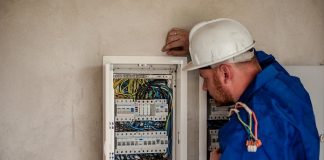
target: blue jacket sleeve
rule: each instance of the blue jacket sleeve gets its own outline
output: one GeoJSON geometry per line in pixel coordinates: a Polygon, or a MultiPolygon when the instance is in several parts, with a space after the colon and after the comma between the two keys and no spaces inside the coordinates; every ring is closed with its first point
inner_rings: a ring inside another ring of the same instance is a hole
{"type": "MultiPolygon", "coordinates": [[[[248,137],[247,134],[241,124],[236,117],[236,115],[232,116],[230,122],[221,129],[220,134],[220,142],[222,154],[221,156],[221,160],[238,160],[236,159],[245,160],[292,160],[305,159],[304,154],[303,146],[299,142],[299,135],[295,128],[286,121],[279,117],[270,114],[259,112],[257,116],[259,121],[259,133],[258,137],[262,142],[262,146],[258,148],[257,152],[248,152],[245,144],[248,137]]],[[[241,114],[242,118],[247,116],[245,113],[241,114]]],[[[263,108],[267,106],[261,106],[258,108],[263,108]]],[[[241,110],[240,112],[245,112],[241,110]]]]}

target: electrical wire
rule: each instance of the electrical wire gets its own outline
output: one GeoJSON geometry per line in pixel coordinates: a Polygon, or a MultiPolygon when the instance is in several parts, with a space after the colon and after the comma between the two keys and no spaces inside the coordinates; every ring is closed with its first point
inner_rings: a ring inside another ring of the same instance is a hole
{"type": "Polygon", "coordinates": [[[258,147],[259,147],[263,144],[262,143],[260,139],[258,139],[258,123],[257,118],[254,112],[245,104],[241,102],[237,102],[234,108],[230,110],[229,114],[231,115],[234,111],[236,113],[237,117],[240,122],[244,127],[249,136],[249,140],[246,141],[246,145],[249,152],[256,152],[258,147]],[[248,125],[244,122],[240,116],[238,108],[244,108],[245,110],[248,114],[249,121],[249,125],[248,125]],[[254,134],[252,131],[252,118],[253,116],[254,124],[254,134]]]}

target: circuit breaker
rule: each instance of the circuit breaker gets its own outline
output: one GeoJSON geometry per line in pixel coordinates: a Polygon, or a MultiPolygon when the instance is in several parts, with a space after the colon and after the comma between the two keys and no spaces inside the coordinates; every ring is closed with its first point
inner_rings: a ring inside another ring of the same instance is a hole
{"type": "Polygon", "coordinates": [[[214,99],[205,91],[202,89],[203,83],[204,80],[200,77],[199,82],[199,159],[202,160],[209,160],[209,156],[211,151],[215,149],[219,148],[219,144],[218,133],[220,128],[227,122],[228,122],[228,113],[229,109],[233,106],[217,106],[214,99]]]}
{"type": "Polygon", "coordinates": [[[187,159],[187,101],[186,97],[187,91],[187,73],[181,69],[186,62],[185,58],[176,57],[156,56],[106,56],[103,58],[104,70],[104,159],[109,160],[155,160],[164,160],[187,159]]]}
{"type": "Polygon", "coordinates": [[[207,93],[206,102],[207,100],[207,111],[205,116],[207,116],[207,128],[205,129],[207,132],[206,141],[207,139],[207,150],[205,151],[207,155],[207,160],[211,159],[210,158],[209,156],[212,151],[219,148],[219,144],[218,133],[219,129],[228,121],[228,112],[231,106],[217,106],[214,99],[207,93]]]}

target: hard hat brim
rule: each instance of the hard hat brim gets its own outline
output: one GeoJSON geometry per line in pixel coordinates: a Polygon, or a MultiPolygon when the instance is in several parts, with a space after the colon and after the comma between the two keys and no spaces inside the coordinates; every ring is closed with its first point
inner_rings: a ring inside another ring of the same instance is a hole
{"type": "Polygon", "coordinates": [[[227,58],[219,61],[215,63],[216,62],[213,62],[201,65],[194,65],[191,60],[190,62],[189,62],[183,67],[182,68],[183,71],[191,71],[197,69],[198,69],[212,65],[213,65],[217,64],[222,63],[232,57],[234,57],[248,51],[249,50],[255,46],[255,41],[253,41],[253,42],[250,46],[243,50],[239,52],[233,54],[227,58]]]}
{"type": "Polygon", "coordinates": [[[184,71],[191,71],[196,69],[203,68],[200,66],[195,66],[192,62],[192,61],[188,62],[182,69],[184,71]]]}
{"type": "Polygon", "coordinates": [[[193,61],[188,62],[182,69],[184,71],[191,71],[197,69],[198,69],[212,65],[213,65],[217,64],[222,63],[230,58],[234,57],[248,51],[249,50],[255,46],[255,41],[253,41],[253,42],[250,46],[243,50],[239,52],[233,54],[227,58],[224,59],[217,62],[212,62],[201,65],[195,65],[191,62],[193,61]]]}

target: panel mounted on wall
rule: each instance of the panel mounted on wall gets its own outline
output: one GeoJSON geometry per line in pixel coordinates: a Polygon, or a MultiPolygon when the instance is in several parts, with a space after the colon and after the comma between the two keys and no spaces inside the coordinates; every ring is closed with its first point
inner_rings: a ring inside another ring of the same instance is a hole
{"type": "Polygon", "coordinates": [[[103,60],[104,70],[104,160],[121,159],[180,159],[187,159],[187,73],[181,69],[186,62],[186,58],[159,56],[104,56],[103,60]]]}

